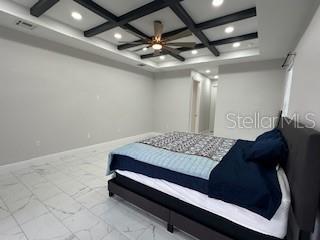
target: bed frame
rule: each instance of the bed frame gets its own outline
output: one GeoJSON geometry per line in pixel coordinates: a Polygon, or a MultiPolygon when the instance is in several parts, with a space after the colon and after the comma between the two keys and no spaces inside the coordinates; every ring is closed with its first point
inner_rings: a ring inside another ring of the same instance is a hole
{"type": "MultiPolygon", "coordinates": [[[[115,194],[161,219],[167,223],[167,230],[172,233],[175,227],[188,233],[201,240],[275,240],[276,238],[265,235],[259,233],[245,228],[230,221],[184,202],[178,199],[125,177],[118,174],[108,182],[109,197],[111,197],[115,194]]],[[[286,240],[309,240],[314,228],[318,205],[320,198],[320,134],[314,130],[300,125],[296,122],[286,118],[282,118],[278,127],[280,129],[287,141],[289,150],[289,158],[286,165],[282,166],[286,173],[289,182],[291,194],[291,208],[289,214],[287,234],[286,240]]]]}

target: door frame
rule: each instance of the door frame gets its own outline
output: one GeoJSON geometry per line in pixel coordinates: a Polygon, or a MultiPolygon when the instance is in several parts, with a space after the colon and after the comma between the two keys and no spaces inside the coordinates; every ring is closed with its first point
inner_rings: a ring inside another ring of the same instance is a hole
{"type": "Polygon", "coordinates": [[[215,118],[216,110],[216,104],[218,89],[218,85],[217,83],[213,83],[211,86],[211,91],[210,108],[210,114],[209,131],[212,133],[214,133],[215,118]]]}
{"type": "Polygon", "coordinates": [[[190,117],[189,115],[190,121],[189,128],[190,132],[193,132],[198,133],[199,131],[199,119],[200,107],[201,87],[201,82],[197,80],[193,79],[192,80],[191,94],[191,98],[190,103],[191,101],[190,108],[190,117]],[[196,88],[195,90],[195,86],[197,86],[196,88]]]}

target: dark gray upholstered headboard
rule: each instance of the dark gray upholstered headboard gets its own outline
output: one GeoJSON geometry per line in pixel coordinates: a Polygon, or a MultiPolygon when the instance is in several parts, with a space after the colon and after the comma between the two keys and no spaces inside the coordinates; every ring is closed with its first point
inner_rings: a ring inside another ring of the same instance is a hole
{"type": "Polygon", "coordinates": [[[292,240],[299,239],[308,239],[309,233],[313,231],[320,197],[320,133],[312,129],[304,127],[297,127],[297,123],[284,117],[278,127],[281,131],[287,141],[289,150],[289,157],[287,163],[283,167],[288,178],[291,192],[291,210],[289,218],[288,235],[288,239],[292,240]]]}

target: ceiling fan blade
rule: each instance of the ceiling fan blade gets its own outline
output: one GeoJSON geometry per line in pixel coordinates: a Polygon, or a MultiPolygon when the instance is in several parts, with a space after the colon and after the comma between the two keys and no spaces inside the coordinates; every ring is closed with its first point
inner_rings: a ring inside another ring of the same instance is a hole
{"type": "Polygon", "coordinates": [[[138,40],[138,41],[129,42],[123,41],[118,41],[119,43],[126,44],[138,45],[147,44],[146,41],[142,40],[138,40]]]}
{"type": "Polygon", "coordinates": [[[189,48],[194,48],[196,45],[196,43],[192,42],[171,42],[173,43],[168,43],[165,45],[177,46],[189,48]]]}
{"type": "Polygon", "coordinates": [[[187,29],[188,30],[185,30],[181,32],[170,37],[168,37],[164,40],[168,42],[171,41],[186,37],[191,36],[192,36],[192,32],[191,31],[187,29]]]}
{"type": "Polygon", "coordinates": [[[161,21],[154,21],[154,34],[156,39],[161,40],[161,38],[163,31],[163,23],[162,25],[161,21]]]}
{"type": "Polygon", "coordinates": [[[174,48],[169,47],[167,46],[163,46],[163,49],[176,55],[179,55],[180,53],[180,51],[174,48]]]}

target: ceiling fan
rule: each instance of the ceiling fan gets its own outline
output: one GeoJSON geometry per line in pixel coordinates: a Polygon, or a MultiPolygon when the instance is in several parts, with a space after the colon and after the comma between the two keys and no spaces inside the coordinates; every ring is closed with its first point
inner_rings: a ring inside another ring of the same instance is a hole
{"type": "Polygon", "coordinates": [[[124,42],[126,43],[139,46],[140,45],[148,45],[141,48],[135,50],[135,52],[141,51],[142,50],[146,48],[153,48],[154,50],[153,56],[157,56],[159,55],[163,52],[167,52],[168,54],[173,53],[171,54],[180,55],[180,51],[176,49],[171,47],[171,46],[175,46],[189,48],[191,49],[195,47],[196,43],[194,42],[171,42],[173,41],[182,38],[190,36],[192,36],[192,32],[190,30],[186,30],[176,34],[175,35],[163,38],[162,35],[164,27],[161,21],[154,21],[154,36],[150,39],[143,39],[136,41],[128,43],[129,42],[124,42]]]}

